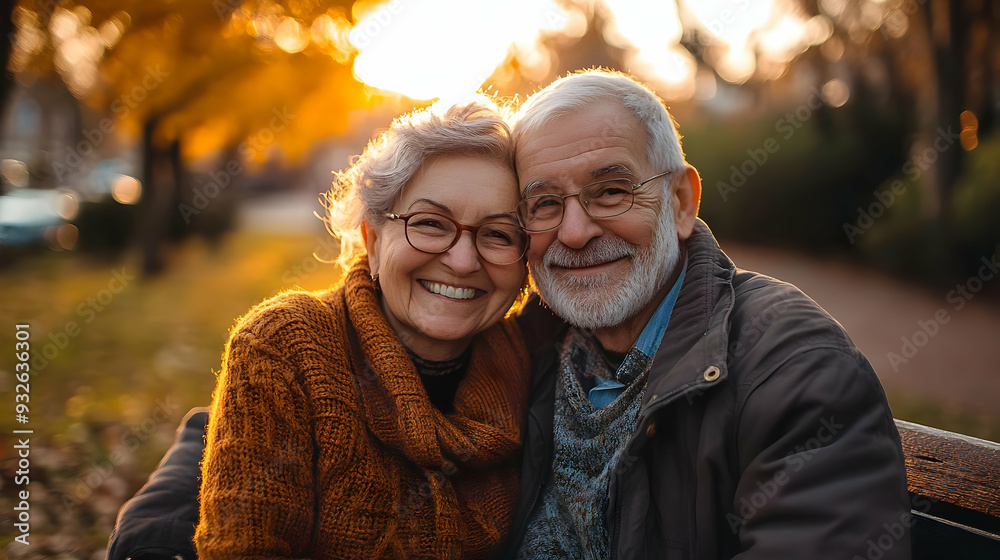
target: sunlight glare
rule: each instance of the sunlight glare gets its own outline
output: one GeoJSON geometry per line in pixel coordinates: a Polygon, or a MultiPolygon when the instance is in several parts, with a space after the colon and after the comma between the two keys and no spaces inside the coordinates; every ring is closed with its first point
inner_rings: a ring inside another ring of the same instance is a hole
{"type": "Polygon", "coordinates": [[[697,18],[704,29],[731,47],[741,50],[745,48],[751,34],[756,30],[762,27],[769,21],[773,7],[773,0],[699,0],[686,2],[686,6],[697,18]]]}
{"type": "Polygon", "coordinates": [[[759,37],[759,43],[764,53],[773,60],[781,62],[788,62],[803,51],[807,44],[804,38],[806,29],[801,22],[789,16],[782,16],[779,22],[774,26],[762,32],[759,37]]]}
{"type": "Polygon", "coordinates": [[[649,81],[661,96],[667,99],[680,101],[689,99],[694,96],[696,89],[695,77],[697,68],[697,62],[691,54],[682,46],[678,44],[668,49],[648,49],[636,50],[626,53],[625,59],[626,65],[634,70],[637,75],[649,81]]]}
{"type": "Polygon", "coordinates": [[[296,53],[304,50],[309,43],[309,37],[303,30],[302,26],[297,19],[291,17],[287,17],[282,20],[275,33],[274,40],[276,45],[284,51],[288,53],[296,53]]]}
{"type": "Polygon", "coordinates": [[[679,44],[683,30],[675,3],[650,3],[637,0],[604,0],[604,6],[608,11],[608,22],[604,32],[604,39],[610,44],[626,50],[625,66],[633,70],[640,78],[650,81],[660,94],[669,99],[682,100],[692,98],[696,89],[694,80],[697,63],[693,56],[679,44]]]}
{"type": "Polygon", "coordinates": [[[725,80],[731,83],[742,83],[748,80],[753,74],[756,68],[756,60],[754,54],[744,49],[738,49],[729,47],[720,58],[713,62],[713,66],[721,77],[725,80]]]}
{"type": "Polygon", "coordinates": [[[605,0],[604,5],[610,12],[610,17],[604,32],[604,38],[610,44],[623,48],[627,48],[634,45],[640,49],[651,48],[661,48],[675,44],[680,41],[683,29],[677,11],[676,4],[667,2],[650,3],[637,0],[605,0]]]}
{"type": "Polygon", "coordinates": [[[507,58],[513,43],[534,40],[540,32],[560,30],[570,22],[562,8],[550,1],[515,0],[505,3],[471,3],[458,0],[414,0],[407,2],[393,0],[374,9],[362,16],[350,33],[351,44],[360,52],[354,61],[354,74],[364,83],[375,88],[399,93],[416,100],[444,99],[475,92],[507,58]]]}

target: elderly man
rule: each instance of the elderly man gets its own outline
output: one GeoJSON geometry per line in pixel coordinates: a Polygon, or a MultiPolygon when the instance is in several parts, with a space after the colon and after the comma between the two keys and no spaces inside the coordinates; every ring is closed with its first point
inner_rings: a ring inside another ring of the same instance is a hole
{"type": "MultiPolygon", "coordinates": [[[[514,130],[522,198],[516,213],[532,237],[528,257],[537,290],[553,315],[534,298],[520,312],[519,322],[532,349],[533,388],[525,437],[521,495],[504,558],[724,558],[890,559],[909,558],[909,512],[900,440],[879,382],[869,363],[834,320],[793,286],[736,268],[718,246],[707,226],[697,219],[701,179],[684,158],[670,115],[655,94],[625,75],[590,70],[561,79],[532,96],[521,109],[514,130]]],[[[178,442],[145,488],[124,509],[108,555],[113,559],[144,548],[149,558],[193,556],[190,539],[197,516],[197,465],[206,413],[197,411],[186,420],[178,442]]]]}
{"type": "MultiPolygon", "coordinates": [[[[871,365],[834,320],[794,286],[735,267],[697,216],[701,190],[698,172],[685,161],[672,119],[656,95],[626,76],[604,71],[590,71],[564,77],[527,99],[516,120],[517,167],[523,198],[517,213],[532,237],[528,257],[534,282],[546,305],[571,325],[559,331],[554,345],[537,344],[520,501],[507,556],[517,558],[908,558],[910,521],[900,440],[881,387],[871,365]]],[[[539,323],[539,334],[553,331],[551,324],[539,323]]]]}

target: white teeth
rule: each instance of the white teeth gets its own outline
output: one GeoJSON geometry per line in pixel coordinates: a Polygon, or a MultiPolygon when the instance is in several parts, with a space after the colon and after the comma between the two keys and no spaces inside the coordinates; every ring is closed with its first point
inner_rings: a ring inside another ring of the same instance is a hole
{"type": "Polygon", "coordinates": [[[421,284],[433,293],[441,295],[453,299],[458,299],[465,300],[472,299],[475,295],[475,289],[469,288],[459,288],[438,283],[428,282],[421,280],[421,284]]]}

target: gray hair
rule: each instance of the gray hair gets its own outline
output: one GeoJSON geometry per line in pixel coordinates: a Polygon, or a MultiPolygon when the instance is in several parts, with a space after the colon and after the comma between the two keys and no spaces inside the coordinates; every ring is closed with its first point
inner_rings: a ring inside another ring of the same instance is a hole
{"type": "Polygon", "coordinates": [[[427,160],[435,156],[458,155],[482,157],[514,170],[513,143],[509,126],[510,110],[483,96],[477,96],[475,101],[442,109],[435,106],[411,112],[395,119],[387,129],[369,143],[361,155],[353,157],[347,169],[336,173],[331,190],[322,197],[328,211],[324,219],[328,231],[340,241],[340,256],[334,261],[346,270],[359,255],[365,254],[365,243],[360,231],[362,219],[378,229],[386,220],[384,214],[390,211],[405,186],[427,160]]]}
{"type": "Polygon", "coordinates": [[[592,103],[607,100],[620,101],[643,124],[647,133],[647,158],[656,171],[677,171],[685,167],[685,160],[675,122],[668,112],[664,103],[651,89],[626,74],[604,69],[592,69],[578,72],[562,77],[528,98],[518,111],[513,129],[514,145],[520,147],[525,136],[536,133],[553,120],[584,109],[592,103]]]}

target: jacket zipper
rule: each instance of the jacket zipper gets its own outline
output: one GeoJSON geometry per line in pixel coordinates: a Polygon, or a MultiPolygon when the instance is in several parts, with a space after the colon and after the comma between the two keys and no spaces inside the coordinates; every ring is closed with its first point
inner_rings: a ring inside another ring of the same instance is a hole
{"type": "MultiPolygon", "coordinates": [[[[693,390],[697,390],[715,385],[718,381],[708,382],[701,381],[685,386],[679,388],[673,392],[667,394],[657,403],[646,409],[644,416],[649,416],[655,411],[673,402],[681,396],[693,390]]],[[[619,492],[614,505],[615,507],[614,521],[610,541],[610,559],[615,560],[617,557],[617,553],[620,530],[621,520],[622,499],[621,492],[619,492]]],[[[643,425],[640,419],[639,425],[643,425]]]]}
{"type": "Polygon", "coordinates": [[[620,532],[622,501],[620,498],[616,499],[614,520],[613,527],[613,537],[610,549],[610,556],[611,560],[617,559],[617,551],[618,537],[620,532]]]}

